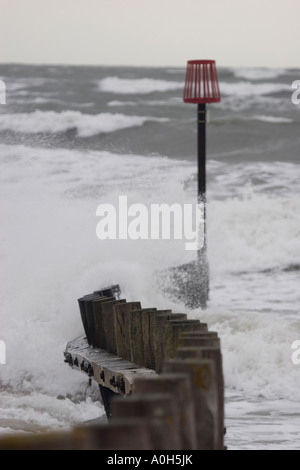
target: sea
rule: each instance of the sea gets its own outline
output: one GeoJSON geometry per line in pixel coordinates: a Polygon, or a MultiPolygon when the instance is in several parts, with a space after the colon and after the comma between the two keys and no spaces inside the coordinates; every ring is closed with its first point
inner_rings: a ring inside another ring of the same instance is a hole
{"type": "Polygon", "coordinates": [[[184,239],[136,240],[113,239],[101,240],[96,236],[97,209],[100,204],[112,204],[117,207],[119,196],[127,196],[129,204],[195,203],[197,190],[197,105],[183,102],[185,66],[160,68],[92,66],[63,66],[0,64],[0,78],[6,87],[6,104],[0,103],[0,338],[2,346],[0,374],[0,433],[27,433],[67,428],[104,415],[97,386],[64,363],[63,353],[67,342],[83,334],[77,299],[83,295],[113,284],[120,284],[123,299],[141,301],[143,307],[169,308],[208,323],[210,330],[218,332],[221,339],[225,382],[226,446],[230,449],[300,449],[300,367],[294,347],[300,339],[300,106],[292,102],[293,82],[300,79],[300,69],[218,68],[221,102],[208,105],[207,142],[207,247],[209,265],[210,291],[207,309],[189,309],[159,284],[161,271],[194,260],[195,252],[186,250],[184,239]]]}

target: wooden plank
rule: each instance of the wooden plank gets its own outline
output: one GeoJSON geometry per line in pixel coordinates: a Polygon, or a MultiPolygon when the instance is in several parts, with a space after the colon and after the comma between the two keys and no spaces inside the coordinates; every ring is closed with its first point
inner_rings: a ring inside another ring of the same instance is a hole
{"type": "Polygon", "coordinates": [[[173,450],[181,448],[181,437],[179,423],[179,415],[176,401],[173,395],[168,393],[158,393],[156,394],[131,395],[125,398],[127,399],[117,398],[112,402],[112,413],[114,417],[121,418],[130,418],[135,417],[146,418],[149,425],[152,449],[159,450],[173,450]]]}
{"type": "Polygon", "coordinates": [[[115,393],[124,394],[125,392],[125,385],[123,391],[123,386],[122,382],[121,377],[124,371],[129,370],[134,370],[139,369],[138,365],[131,362],[120,359],[119,361],[115,361],[107,362],[101,366],[104,374],[104,385],[112,389],[115,393]]]}
{"type": "Polygon", "coordinates": [[[111,286],[94,291],[94,293],[98,294],[102,297],[113,297],[117,299],[117,300],[119,299],[121,294],[121,290],[119,285],[111,285],[111,286]]]}
{"type": "Polygon", "coordinates": [[[156,308],[154,309],[142,309],[141,312],[142,328],[143,344],[144,354],[143,358],[144,358],[143,366],[147,368],[151,368],[151,351],[150,328],[150,318],[157,315],[157,310],[156,308]]]}
{"type": "Polygon", "coordinates": [[[197,445],[197,450],[215,450],[216,446],[217,421],[216,378],[216,373],[214,361],[207,359],[187,359],[183,360],[176,358],[165,362],[163,366],[163,373],[184,373],[188,375],[191,381],[193,401],[194,405],[196,429],[197,445]]]}
{"type": "Polygon", "coordinates": [[[115,393],[123,394],[124,387],[117,384],[120,383],[120,377],[122,377],[125,385],[125,394],[131,393],[134,379],[138,373],[146,377],[155,373],[153,370],[147,369],[141,366],[121,358],[110,353],[105,350],[92,348],[87,344],[87,338],[80,337],[68,343],[65,352],[66,360],[73,369],[86,373],[86,375],[93,378],[99,384],[107,387],[115,393]],[[93,372],[93,376],[89,374],[88,370],[93,372]],[[85,369],[80,368],[83,362],[85,369]],[[110,382],[115,375],[115,381],[110,382]]]}
{"type": "Polygon", "coordinates": [[[172,317],[164,324],[165,333],[164,331],[165,340],[162,344],[162,357],[166,360],[174,357],[176,350],[178,346],[181,333],[189,331],[202,331],[203,325],[197,320],[173,320],[172,317]]]}
{"type": "Polygon", "coordinates": [[[130,316],[131,316],[130,323],[130,337],[131,357],[131,361],[140,365],[144,366],[145,362],[144,348],[143,333],[143,315],[145,312],[154,311],[157,309],[155,308],[146,308],[148,309],[143,309],[131,311],[130,316]]]}
{"type": "Polygon", "coordinates": [[[171,315],[173,310],[167,309],[164,310],[155,310],[157,311],[151,313],[148,318],[149,322],[149,336],[150,358],[150,362],[148,367],[154,370],[156,369],[155,360],[155,348],[156,326],[156,317],[159,315],[171,315]]]}
{"type": "Polygon", "coordinates": [[[197,335],[189,336],[184,336],[182,335],[179,341],[179,346],[182,347],[211,347],[220,348],[220,339],[215,337],[207,337],[209,336],[202,337],[202,335],[196,336],[197,335]]]}
{"type": "MultiPolygon", "coordinates": [[[[157,310],[155,315],[151,315],[150,320],[150,341],[151,353],[151,357],[152,369],[157,370],[156,360],[159,355],[160,345],[160,324],[162,317],[167,317],[173,315],[172,310],[157,310]]],[[[179,314],[180,318],[184,318],[184,314],[179,314]]]]}
{"type": "Polygon", "coordinates": [[[134,380],[137,375],[145,376],[149,376],[154,374],[156,372],[131,363],[130,362],[131,366],[126,365],[121,361],[112,361],[101,364],[95,367],[95,371],[94,380],[100,384],[107,387],[111,390],[121,395],[126,394],[124,395],[131,394],[134,380]]]}
{"type": "Polygon", "coordinates": [[[176,352],[176,357],[186,360],[187,359],[208,359],[213,361],[214,363],[216,374],[216,406],[215,404],[216,412],[216,442],[215,446],[217,450],[224,450],[224,382],[222,360],[222,355],[219,347],[204,347],[180,347],[176,352]]]}
{"type": "Polygon", "coordinates": [[[195,421],[194,404],[192,398],[191,383],[187,374],[172,374],[170,373],[147,377],[141,377],[139,374],[134,381],[133,390],[133,394],[166,393],[171,393],[176,401],[179,415],[179,425],[181,437],[181,448],[178,450],[192,450],[196,449],[196,432],[195,421]]]}
{"type": "Polygon", "coordinates": [[[152,377],[157,375],[155,371],[150,369],[142,368],[141,368],[134,370],[135,369],[129,370],[127,370],[123,372],[123,376],[125,385],[125,395],[132,393],[134,383],[137,377],[140,378],[147,378],[152,377]]]}
{"type": "MultiPolygon", "coordinates": [[[[200,331],[194,331],[196,332],[190,331],[192,332],[184,332],[182,333],[182,337],[188,336],[190,337],[194,336],[198,337],[200,336],[203,338],[218,338],[218,333],[213,331],[204,331],[198,332],[200,331]]],[[[202,325],[204,324],[202,323],[201,323],[202,325]]]]}
{"type": "Polygon", "coordinates": [[[55,431],[55,432],[27,434],[23,433],[16,433],[5,436],[0,436],[0,450],[76,450],[80,448],[82,442],[81,437],[71,431],[55,431]]]}
{"type": "Polygon", "coordinates": [[[93,303],[94,301],[100,299],[99,295],[95,294],[96,295],[86,300],[85,301],[85,305],[86,315],[89,333],[90,338],[90,342],[89,344],[95,348],[95,344],[96,328],[94,314],[93,307],[93,303]]]}
{"type": "Polygon", "coordinates": [[[93,301],[93,310],[95,325],[95,341],[94,345],[95,347],[99,347],[103,349],[106,349],[106,341],[105,339],[104,328],[102,310],[102,305],[104,302],[116,300],[114,297],[102,297],[93,301]]]}
{"type": "Polygon", "coordinates": [[[166,339],[166,335],[165,326],[168,321],[172,318],[172,320],[185,320],[187,317],[187,315],[183,313],[173,313],[169,315],[164,314],[162,315],[157,315],[155,318],[155,334],[154,341],[155,339],[154,347],[155,369],[160,374],[164,358],[164,346],[166,339]]]}
{"type": "Polygon", "coordinates": [[[90,310],[88,302],[89,301],[99,298],[99,294],[90,294],[85,296],[84,296],[78,300],[79,307],[82,321],[86,337],[87,337],[88,343],[92,345],[93,340],[94,324],[92,324],[93,317],[92,319],[90,315],[90,310]]]}
{"type": "Polygon", "coordinates": [[[110,419],[108,424],[104,424],[87,426],[81,426],[74,429],[74,434],[81,443],[81,450],[152,450],[151,441],[150,430],[146,420],[142,418],[133,417],[129,419],[110,419]]]}
{"type": "Polygon", "coordinates": [[[115,305],[115,323],[114,325],[116,338],[117,350],[117,355],[127,360],[131,360],[130,339],[130,326],[131,316],[130,314],[132,310],[141,310],[141,302],[128,302],[125,304],[119,304],[115,305]]]}
{"type": "Polygon", "coordinates": [[[126,299],[121,299],[119,300],[110,301],[102,304],[102,315],[104,331],[106,345],[106,349],[111,353],[117,355],[117,347],[115,333],[115,327],[114,329],[115,321],[114,317],[115,315],[115,311],[114,306],[119,304],[126,303],[126,299]]]}

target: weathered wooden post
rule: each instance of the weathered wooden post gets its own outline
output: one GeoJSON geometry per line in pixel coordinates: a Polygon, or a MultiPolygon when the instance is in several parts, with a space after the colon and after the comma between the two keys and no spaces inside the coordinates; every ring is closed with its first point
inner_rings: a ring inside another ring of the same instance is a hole
{"type": "Polygon", "coordinates": [[[105,338],[106,348],[110,353],[117,355],[117,348],[115,332],[115,306],[119,304],[125,304],[127,300],[123,299],[115,300],[106,302],[102,304],[102,313],[104,333],[105,338]]]}
{"type": "Polygon", "coordinates": [[[170,319],[175,320],[186,320],[188,315],[181,313],[173,314],[168,315],[168,314],[157,315],[155,318],[155,342],[154,347],[155,365],[155,369],[160,374],[164,358],[164,346],[166,339],[166,335],[165,326],[170,319]]]}
{"type": "Polygon", "coordinates": [[[95,323],[94,319],[92,302],[100,298],[99,294],[92,293],[94,294],[89,294],[79,299],[78,300],[80,311],[82,321],[85,332],[89,345],[94,345],[95,323]]]}
{"type": "Polygon", "coordinates": [[[156,340],[157,332],[157,322],[156,320],[158,316],[171,315],[173,310],[169,310],[165,309],[166,310],[158,310],[149,315],[149,327],[150,355],[150,365],[149,367],[154,370],[156,370],[155,355],[156,340]]]}
{"type": "Polygon", "coordinates": [[[162,344],[162,355],[165,361],[166,360],[174,357],[175,352],[179,344],[180,337],[183,332],[198,331],[206,331],[206,324],[201,324],[199,320],[173,320],[172,317],[164,324],[165,332],[165,339],[162,344]]]}
{"type": "Polygon", "coordinates": [[[115,418],[110,420],[108,424],[83,426],[75,428],[73,434],[76,436],[80,443],[79,450],[148,450],[152,449],[151,444],[151,437],[149,428],[146,420],[141,418],[133,417],[122,419],[115,418]]]}
{"type": "Polygon", "coordinates": [[[224,450],[224,383],[221,351],[219,346],[215,347],[210,347],[206,346],[200,347],[196,346],[194,347],[182,347],[177,349],[175,357],[184,360],[188,360],[192,359],[203,360],[208,359],[213,361],[216,375],[215,378],[215,397],[216,403],[214,404],[215,414],[215,440],[216,438],[215,449],[220,450],[224,450]]]}
{"type": "Polygon", "coordinates": [[[102,311],[103,303],[105,302],[109,302],[115,300],[117,300],[113,297],[102,297],[95,300],[93,300],[93,310],[95,326],[95,334],[94,343],[95,347],[100,347],[98,348],[106,349],[106,344],[104,328],[103,316],[102,311]]]}
{"type": "Polygon", "coordinates": [[[117,346],[117,352],[118,356],[130,361],[131,359],[131,350],[130,345],[131,337],[130,339],[131,319],[131,312],[134,310],[141,310],[141,302],[128,302],[121,304],[115,305],[115,324],[114,324],[117,346]]]}
{"type": "Polygon", "coordinates": [[[16,433],[0,436],[0,451],[5,450],[75,450],[80,449],[83,442],[81,436],[80,436],[72,431],[51,431],[53,432],[28,434],[26,433],[16,433]]]}
{"type": "Polygon", "coordinates": [[[196,449],[196,436],[195,417],[194,404],[192,398],[191,384],[188,375],[184,374],[177,374],[163,374],[156,376],[146,378],[138,377],[135,379],[133,389],[133,394],[142,394],[171,393],[177,402],[179,413],[179,426],[181,437],[181,450],[191,450],[196,449]]]}
{"type": "Polygon", "coordinates": [[[157,450],[175,450],[181,448],[181,435],[179,421],[179,412],[176,400],[172,394],[168,393],[147,393],[142,395],[140,394],[131,395],[125,399],[121,398],[117,398],[112,402],[113,416],[120,418],[130,418],[135,417],[146,418],[150,429],[152,449],[157,450]]]}
{"type": "Polygon", "coordinates": [[[145,309],[135,310],[131,312],[130,329],[130,336],[131,358],[131,362],[141,365],[145,365],[145,352],[144,348],[143,327],[143,316],[150,312],[156,311],[156,308],[149,308],[145,309]]]}
{"type": "Polygon", "coordinates": [[[216,384],[216,371],[214,361],[211,360],[189,359],[184,360],[177,358],[165,362],[163,366],[163,373],[186,373],[190,378],[192,386],[192,393],[194,405],[196,426],[197,450],[215,450],[217,440],[216,435],[217,431],[216,384]]]}
{"type": "Polygon", "coordinates": [[[216,332],[201,332],[195,331],[197,332],[183,332],[179,340],[179,347],[215,347],[220,348],[220,340],[216,332]]]}

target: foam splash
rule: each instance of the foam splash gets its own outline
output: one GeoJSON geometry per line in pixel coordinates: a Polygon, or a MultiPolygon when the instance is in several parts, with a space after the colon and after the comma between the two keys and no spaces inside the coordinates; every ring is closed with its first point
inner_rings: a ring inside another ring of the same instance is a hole
{"type": "Polygon", "coordinates": [[[226,386],[228,390],[242,392],[242,396],[272,400],[279,399],[299,400],[298,392],[300,385],[300,366],[293,365],[291,358],[292,352],[291,345],[295,338],[300,337],[300,322],[296,315],[289,324],[283,322],[282,316],[263,314],[257,311],[237,310],[226,310],[221,313],[219,309],[210,308],[205,312],[190,314],[190,316],[208,322],[210,330],[217,331],[221,338],[226,386]]]}
{"type": "Polygon", "coordinates": [[[300,262],[300,203],[298,197],[292,197],[285,199],[272,198],[264,194],[254,194],[241,198],[229,199],[222,201],[214,201],[209,204],[208,213],[208,225],[210,246],[214,253],[211,257],[211,269],[215,272],[219,272],[223,269],[230,272],[245,272],[261,270],[277,266],[283,266],[300,262]]]}
{"type": "MultiPolygon", "coordinates": [[[[76,389],[79,379],[62,363],[62,352],[67,341],[81,334],[82,330],[76,299],[82,295],[109,283],[119,283],[128,300],[141,300],[144,306],[171,307],[178,311],[185,306],[167,299],[157,290],[155,273],[162,268],[182,264],[190,259],[192,255],[184,251],[184,242],[180,240],[109,240],[101,243],[96,236],[96,208],[101,202],[117,203],[121,188],[128,197],[129,204],[136,202],[147,204],[155,202],[191,202],[191,195],[187,196],[186,184],[193,176],[195,169],[192,164],[156,157],[144,157],[117,155],[105,152],[76,152],[64,150],[32,149],[23,146],[13,147],[1,145],[1,210],[3,221],[1,252],[1,285],[3,289],[0,315],[2,327],[1,333],[7,341],[8,364],[1,375],[1,381],[30,392],[37,388],[51,394],[66,393],[76,389]]],[[[257,289],[256,282],[262,287],[262,282],[257,275],[258,270],[300,262],[299,227],[299,197],[269,197],[266,193],[258,194],[254,190],[244,196],[211,200],[208,205],[209,255],[212,289],[211,303],[222,310],[237,298],[248,305],[252,289],[257,289]],[[235,293],[225,288],[240,271],[247,273],[234,279],[235,293]]],[[[284,344],[279,332],[270,323],[268,332],[267,321],[257,314],[254,322],[258,331],[263,327],[266,334],[274,335],[274,343],[284,344]]],[[[272,309],[272,285],[265,284],[265,299],[260,289],[256,291],[257,307],[267,305],[272,309]]],[[[238,322],[234,313],[229,313],[223,324],[217,325],[222,335],[225,323],[236,322],[237,329],[248,333],[245,319],[238,322]]],[[[295,173],[295,165],[281,166],[281,175],[295,173]]],[[[239,173],[232,166],[230,173],[236,177],[232,184],[238,187],[239,173]]],[[[230,382],[230,376],[237,366],[232,362],[232,371],[228,368],[229,385],[239,386],[237,382],[230,382]]],[[[242,364],[248,363],[247,356],[240,355],[237,360],[242,364]]],[[[255,167],[243,165],[244,172],[252,173],[255,167]]],[[[217,163],[211,162],[209,173],[217,170],[217,163]]],[[[233,346],[229,343],[223,353],[227,356],[233,346]]],[[[262,341],[259,346],[263,355],[265,346],[262,341]]],[[[258,383],[264,379],[258,370],[258,383]]],[[[280,299],[279,307],[284,308],[284,299],[280,299]]],[[[269,378],[271,384],[274,374],[273,369],[269,378]]]]}
{"type": "Polygon", "coordinates": [[[120,283],[123,297],[129,301],[140,300],[144,307],[172,308],[174,312],[186,311],[189,317],[207,321],[211,330],[217,330],[221,337],[227,390],[236,390],[241,397],[296,400],[299,388],[299,370],[291,362],[291,343],[300,337],[300,325],[295,308],[299,299],[299,271],[259,274],[257,270],[300,263],[299,198],[294,195],[267,195],[267,182],[279,171],[282,184],[290,188],[298,166],[291,164],[252,164],[228,165],[218,162],[209,162],[209,177],[218,178],[210,187],[212,192],[208,206],[208,248],[211,292],[208,311],[189,311],[178,301],[168,298],[156,287],[157,272],[164,268],[180,265],[190,260],[192,255],[184,250],[184,242],[180,240],[108,240],[101,243],[96,236],[96,208],[101,202],[116,203],[121,191],[128,196],[129,203],[178,202],[191,202],[193,198],[196,168],[188,162],[158,157],[141,157],[133,155],[116,155],[106,152],[56,150],[0,145],[0,191],[2,223],[0,253],[1,262],[0,283],[1,288],[0,333],[7,346],[7,366],[1,366],[1,385],[4,398],[1,405],[5,421],[0,428],[26,430],[25,421],[33,431],[64,427],[78,421],[98,417],[103,411],[99,404],[83,400],[87,382],[84,376],[71,370],[63,361],[63,352],[67,342],[83,333],[76,298],[108,284],[120,283]],[[258,187],[244,192],[246,174],[250,179],[261,173],[265,176],[266,186],[259,192],[258,187]],[[230,185],[241,193],[231,194],[230,185]],[[63,401],[57,400],[58,395],[65,397],[63,401]],[[231,184],[227,185],[230,174],[231,184]]]}
{"type": "Polygon", "coordinates": [[[90,397],[76,403],[68,398],[62,397],[54,397],[36,392],[26,394],[10,393],[2,390],[0,409],[1,414],[0,423],[0,434],[5,434],[17,431],[28,432],[43,432],[51,430],[65,429],[82,422],[98,418],[102,415],[104,411],[99,401],[95,401],[90,397]]]}

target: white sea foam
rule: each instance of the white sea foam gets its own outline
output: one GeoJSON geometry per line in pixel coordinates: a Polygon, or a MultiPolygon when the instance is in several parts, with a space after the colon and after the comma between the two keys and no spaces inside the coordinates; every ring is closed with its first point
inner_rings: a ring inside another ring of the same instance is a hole
{"type": "Polygon", "coordinates": [[[97,114],[97,115],[84,114],[78,111],[65,111],[61,112],[47,111],[38,111],[30,113],[6,114],[0,115],[0,130],[10,130],[15,132],[30,133],[41,133],[46,132],[50,133],[63,132],[76,127],[79,137],[88,137],[102,133],[108,133],[123,129],[142,126],[146,122],[164,122],[168,120],[163,118],[156,118],[141,116],[130,116],[118,113],[114,114],[106,113],[97,114]]]}
{"type": "Polygon", "coordinates": [[[26,88],[26,84],[22,81],[20,81],[12,82],[8,81],[7,86],[7,92],[15,92],[19,93],[21,91],[25,91],[24,88],[26,88]]]}
{"type": "Polygon", "coordinates": [[[129,106],[137,106],[137,103],[133,101],[125,101],[113,100],[107,103],[107,105],[111,107],[129,106]]]}
{"type": "MultiPolygon", "coordinates": [[[[96,208],[101,201],[116,201],[121,191],[130,196],[130,203],[135,200],[145,201],[161,188],[162,198],[179,196],[179,187],[168,188],[164,183],[170,179],[179,181],[191,166],[161,158],[154,159],[97,152],[52,151],[18,146],[1,146],[1,181],[0,198],[6,203],[1,205],[1,224],[5,225],[1,233],[1,244],[0,255],[3,268],[0,273],[3,299],[2,307],[0,311],[1,333],[7,343],[7,365],[1,369],[1,380],[18,390],[22,390],[30,393],[37,390],[46,392],[51,395],[74,393],[84,378],[70,370],[63,362],[63,351],[67,341],[81,334],[82,328],[76,299],[83,294],[112,282],[121,284],[131,298],[137,295],[142,297],[153,282],[153,270],[162,265],[160,251],[147,249],[145,244],[130,241],[102,244],[96,237],[96,208]]],[[[170,247],[179,245],[171,241],[169,250],[179,261],[180,255],[170,247]]],[[[152,244],[166,248],[166,242],[152,244]]]]}
{"type": "Polygon", "coordinates": [[[27,78],[12,79],[6,79],[7,89],[8,92],[18,93],[21,91],[25,91],[32,87],[42,87],[42,86],[52,82],[53,83],[55,79],[51,79],[42,77],[31,77],[27,78]]]}
{"type": "Polygon", "coordinates": [[[299,400],[297,391],[300,386],[300,366],[293,365],[291,358],[292,352],[291,345],[294,339],[300,337],[300,320],[295,316],[294,321],[284,322],[281,316],[272,315],[271,320],[270,315],[255,311],[238,310],[215,310],[211,307],[208,311],[190,315],[207,322],[212,331],[218,331],[220,336],[223,350],[225,382],[228,389],[242,392],[241,396],[265,398],[269,400],[284,399],[295,401],[299,400]]]}
{"type": "MultiPolygon", "coordinates": [[[[242,198],[249,199],[258,195],[264,196],[269,195],[271,201],[280,197],[284,198],[294,197],[298,198],[300,194],[300,187],[298,183],[300,169],[299,166],[289,162],[281,161],[273,161],[272,164],[265,162],[255,162],[251,163],[251,149],[243,149],[250,161],[246,163],[241,158],[241,162],[233,165],[225,163],[221,161],[209,160],[208,165],[210,177],[209,186],[211,193],[215,199],[226,201],[228,199],[237,200],[242,198]]],[[[230,153],[236,156],[242,151],[236,150],[234,154],[230,153]]]]}
{"type": "Polygon", "coordinates": [[[264,95],[286,91],[290,91],[290,84],[280,83],[253,83],[249,81],[243,81],[239,82],[221,82],[219,83],[221,94],[228,95],[233,95],[241,97],[252,96],[257,96],[264,95]]]}
{"type": "Polygon", "coordinates": [[[226,444],[229,450],[299,450],[299,436],[300,419],[299,414],[295,411],[298,403],[282,400],[266,400],[259,396],[255,399],[247,396],[241,397],[239,393],[234,392],[227,395],[226,413],[227,417],[226,421],[227,431],[225,438],[226,444]]]}
{"type": "MultiPolygon", "coordinates": [[[[221,102],[217,103],[211,106],[220,108],[226,111],[243,112],[248,113],[249,109],[255,109],[257,113],[265,114],[267,110],[271,113],[277,112],[280,114],[284,110],[289,112],[290,106],[290,102],[285,98],[287,97],[279,98],[278,96],[270,95],[261,95],[255,94],[255,96],[250,94],[242,96],[238,94],[235,95],[234,92],[230,95],[222,94],[221,102]]],[[[230,116],[231,118],[234,116],[230,116]]]]}
{"type": "MultiPolygon", "coordinates": [[[[157,289],[156,274],[158,269],[181,264],[189,259],[180,240],[134,241],[128,240],[100,242],[96,236],[96,207],[103,202],[116,203],[121,193],[128,195],[129,202],[191,202],[192,192],[187,198],[186,183],[192,179],[196,171],[193,164],[157,157],[140,157],[132,155],[116,155],[106,152],[81,152],[0,145],[1,261],[0,283],[2,287],[0,316],[1,334],[7,345],[7,366],[1,366],[1,383],[12,387],[14,394],[6,392],[2,406],[6,420],[27,420],[34,427],[58,427],[94,417],[102,411],[95,403],[76,405],[68,400],[56,400],[58,394],[75,396],[86,388],[86,378],[63,363],[63,351],[67,342],[83,332],[76,300],[79,296],[111,283],[120,283],[124,298],[143,301],[141,305],[187,311],[180,302],[168,299],[157,289]],[[20,402],[13,397],[21,391],[20,402]]],[[[291,363],[291,342],[300,338],[300,324],[295,307],[300,300],[298,273],[291,273],[289,278],[257,272],[267,268],[274,269],[300,262],[300,210],[298,197],[285,191],[269,195],[267,189],[276,173],[290,191],[297,174],[297,165],[280,163],[265,163],[263,167],[252,164],[228,165],[218,162],[209,162],[209,178],[220,176],[210,187],[208,210],[208,243],[211,278],[209,310],[188,312],[190,317],[195,317],[208,322],[210,329],[218,331],[221,337],[227,390],[235,391],[242,400],[257,400],[259,396],[265,400],[297,400],[300,383],[299,368],[291,363]],[[265,192],[259,185],[245,192],[245,177],[241,178],[242,165],[244,172],[250,179],[261,174],[265,180],[265,192]],[[216,189],[223,186],[223,198],[214,197],[216,189]],[[229,186],[235,186],[236,194],[230,191],[229,186]]]]}
{"type": "Polygon", "coordinates": [[[248,80],[253,80],[274,79],[280,76],[285,74],[286,71],[283,69],[260,68],[238,68],[236,69],[232,69],[234,74],[237,78],[242,78],[248,80]]]}
{"type": "Polygon", "coordinates": [[[138,102],[130,101],[122,101],[114,100],[107,103],[107,105],[112,107],[129,106],[137,106],[141,105],[150,106],[182,106],[183,102],[182,98],[176,97],[171,97],[171,98],[163,100],[139,100],[138,102]]]}
{"type": "Polygon", "coordinates": [[[2,390],[1,394],[0,413],[1,411],[0,423],[0,434],[11,432],[20,431],[26,432],[31,431],[48,431],[51,429],[63,429],[75,424],[94,419],[100,417],[103,413],[103,409],[99,401],[94,401],[87,395],[87,400],[76,403],[67,398],[61,399],[37,392],[33,392],[25,395],[16,393],[12,394],[2,390]]]}
{"type": "MultiPolygon", "coordinates": [[[[51,98],[52,93],[48,93],[45,97],[41,96],[38,92],[33,93],[33,92],[29,93],[26,91],[21,91],[23,92],[16,93],[8,99],[10,104],[12,103],[20,105],[20,104],[31,105],[46,105],[46,104],[50,105],[57,104],[66,107],[70,106],[69,102],[59,99],[51,98]]],[[[95,106],[93,102],[72,102],[72,106],[75,106],[81,108],[86,108],[95,106]]]]}
{"type": "Polygon", "coordinates": [[[155,79],[148,78],[136,79],[127,79],[116,77],[107,77],[103,79],[99,82],[99,87],[102,92],[107,92],[119,94],[147,94],[155,92],[163,92],[176,90],[181,89],[183,90],[184,84],[183,82],[170,81],[155,79]]]}
{"type": "Polygon", "coordinates": [[[223,269],[228,272],[255,271],[300,263],[300,203],[298,197],[280,198],[273,198],[266,195],[259,195],[254,193],[251,197],[228,199],[224,201],[212,201],[209,210],[210,243],[214,251],[211,262],[211,270],[219,273],[223,269]],[[285,220],[285,225],[281,222],[285,220]]]}
{"type": "Polygon", "coordinates": [[[284,117],[277,116],[259,115],[257,116],[252,116],[249,118],[245,118],[247,119],[256,120],[264,122],[273,123],[277,124],[278,123],[289,123],[293,122],[293,119],[284,117]]]}

